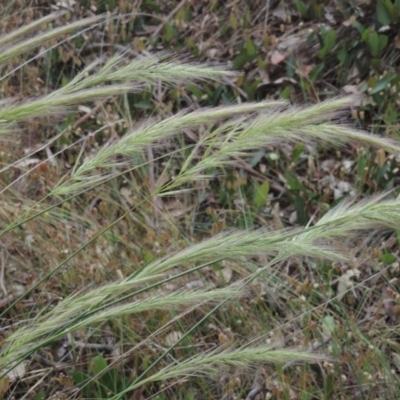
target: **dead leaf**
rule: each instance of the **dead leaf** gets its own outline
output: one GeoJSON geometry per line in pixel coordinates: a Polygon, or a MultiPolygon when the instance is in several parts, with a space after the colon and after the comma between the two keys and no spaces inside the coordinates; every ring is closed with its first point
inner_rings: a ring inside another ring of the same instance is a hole
{"type": "Polygon", "coordinates": [[[122,187],[120,190],[120,193],[124,198],[129,205],[132,206],[134,203],[131,190],[130,189],[126,187],[122,187]]]}
{"type": "Polygon", "coordinates": [[[4,376],[4,377],[0,379],[0,396],[2,399],[4,395],[7,391],[9,387],[10,383],[9,377],[8,376],[4,376]]]}
{"type": "Polygon", "coordinates": [[[207,53],[206,51],[208,57],[212,59],[215,59],[219,52],[218,49],[214,48],[211,48],[207,50],[207,53]]]}
{"type": "Polygon", "coordinates": [[[384,166],[386,162],[386,158],[385,151],[382,149],[378,149],[376,153],[376,161],[379,167],[383,167],[384,166]]]}
{"type": "Polygon", "coordinates": [[[383,304],[386,312],[392,322],[396,322],[396,316],[393,309],[394,304],[392,298],[393,300],[393,292],[390,288],[386,286],[382,286],[383,304]]]}
{"type": "Polygon", "coordinates": [[[360,93],[357,86],[355,85],[344,85],[342,89],[345,93],[354,94],[355,94],[359,95],[360,93]]]}
{"type": "Polygon", "coordinates": [[[340,302],[342,300],[347,291],[353,287],[354,283],[351,278],[360,276],[360,272],[359,270],[349,269],[338,279],[339,283],[338,282],[337,293],[337,298],[340,302]]]}
{"type": "Polygon", "coordinates": [[[314,63],[309,65],[303,64],[300,68],[303,77],[308,77],[310,73],[315,67],[314,63]]]}
{"type": "Polygon", "coordinates": [[[76,3],[76,1],[74,0],[61,0],[56,3],[57,6],[60,7],[70,9],[72,12],[73,8],[72,8],[76,3]]]}
{"type": "Polygon", "coordinates": [[[276,65],[283,61],[285,58],[284,54],[283,56],[279,51],[274,51],[271,56],[271,60],[270,60],[273,65],[276,65]]]}
{"type": "Polygon", "coordinates": [[[393,352],[391,353],[393,360],[393,361],[397,368],[400,370],[400,355],[397,353],[393,352]]]}
{"type": "Polygon", "coordinates": [[[229,283],[231,280],[233,273],[232,268],[231,268],[228,266],[223,268],[222,267],[221,272],[222,274],[226,283],[229,283]]]}
{"type": "Polygon", "coordinates": [[[347,27],[350,26],[355,26],[355,24],[357,21],[357,19],[355,15],[353,16],[352,16],[347,20],[342,23],[343,25],[347,27]]]}
{"type": "Polygon", "coordinates": [[[70,376],[66,375],[62,373],[60,373],[58,378],[57,379],[62,385],[67,387],[70,388],[74,387],[74,379],[70,376]]]}
{"type": "Polygon", "coordinates": [[[394,45],[396,49],[400,49],[400,34],[399,34],[395,37],[394,41],[394,45]]]}
{"type": "Polygon", "coordinates": [[[28,167],[32,165],[34,165],[40,162],[40,159],[36,158],[27,158],[29,159],[25,159],[15,164],[15,167],[18,168],[23,168],[28,167]]]}
{"type": "Polygon", "coordinates": [[[272,82],[275,84],[289,83],[296,84],[297,82],[296,80],[292,78],[282,77],[283,78],[279,78],[272,82]]]}
{"type": "Polygon", "coordinates": [[[26,370],[25,366],[25,362],[22,362],[17,365],[17,366],[7,373],[7,378],[8,376],[9,383],[12,383],[19,379],[23,378],[25,375],[26,370]]]}
{"type": "Polygon", "coordinates": [[[187,289],[191,289],[200,288],[204,287],[204,285],[203,281],[199,280],[194,280],[189,282],[185,285],[187,289]]]}
{"type": "Polygon", "coordinates": [[[166,336],[164,339],[165,344],[170,347],[180,340],[182,337],[182,333],[178,331],[173,331],[166,335],[166,336]]]}
{"type": "Polygon", "coordinates": [[[89,107],[83,105],[79,105],[78,107],[78,111],[84,114],[90,114],[92,113],[92,109],[89,107]]]}

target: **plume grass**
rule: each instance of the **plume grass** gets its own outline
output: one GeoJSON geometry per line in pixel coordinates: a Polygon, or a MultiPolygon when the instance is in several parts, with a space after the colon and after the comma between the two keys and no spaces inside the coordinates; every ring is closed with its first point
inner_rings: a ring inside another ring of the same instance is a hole
{"type": "MultiPolygon", "coordinates": [[[[378,196],[363,201],[343,203],[329,212],[313,225],[289,230],[229,230],[211,238],[176,248],[166,246],[162,255],[156,256],[123,279],[70,294],[52,307],[46,307],[31,317],[25,326],[19,326],[4,339],[0,354],[0,363],[4,375],[42,348],[67,335],[82,330],[100,326],[108,321],[159,310],[197,309],[207,303],[216,305],[213,310],[190,328],[184,337],[221,306],[242,296],[247,285],[282,261],[293,258],[349,261],[349,256],[343,249],[363,231],[377,229],[400,229],[400,200],[378,196]],[[225,260],[239,262],[259,256],[269,260],[238,284],[225,287],[194,290],[176,290],[171,293],[165,291],[163,285],[225,260]],[[333,247],[332,242],[342,242],[342,247],[333,247]]],[[[2,236],[55,209],[61,209],[74,196],[83,196],[96,187],[133,170],[140,170],[148,161],[132,163],[133,156],[143,154],[147,147],[162,148],[163,142],[186,129],[204,128],[204,133],[197,143],[186,149],[190,152],[173,179],[158,182],[150,193],[138,200],[141,205],[155,198],[180,194],[195,182],[213,178],[219,170],[235,164],[235,158],[247,155],[250,151],[282,141],[294,142],[314,142],[332,146],[356,142],[379,147],[396,154],[400,149],[397,142],[355,130],[339,123],[342,111],[354,103],[353,97],[342,97],[305,107],[293,107],[282,101],[268,101],[181,112],[154,123],[148,123],[99,148],[91,156],[82,155],[66,177],[60,179],[37,204],[29,203],[24,217],[3,228],[2,236]],[[57,198],[57,205],[45,202],[57,198]]],[[[5,133],[12,124],[38,116],[61,115],[75,105],[138,90],[145,84],[159,83],[175,85],[209,79],[218,80],[236,74],[221,68],[185,63],[164,54],[127,60],[127,54],[119,54],[107,59],[96,60],[63,87],[44,96],[26,101],[2,101],[0,105],[0,130],[5,133]]],[[[266,363],[282,363],[295,360],[320,361],[331,357],[293,349],[272,349],[266,346],[252,347],[244,346],[211,352],[183,359],[154,371],[150,369],[169,355],[179,341],[167,349],[130,385],[112,398],[116,399],[148,383],[185,376],[213,374],[217,368],[234,367],[243,369],[266,363]]],[[[98,18],[83,20],[39,34],[24,41],[24,36],[58,16],[54,15],[33,23],[0,39],[1,52],[0,63],[6,63],[30,49],[62,35],[98,22],[98,18]]],[[[125,214],[97,232],[83,243],[52,271],[30,289],[28,293],[46,286],[64,264],[81,256],[87,247],[101,238],[137,206],[132,206],[125,214]]],[[[173,157],[173,153],[167,151],[156,160],[173,157]]]]}

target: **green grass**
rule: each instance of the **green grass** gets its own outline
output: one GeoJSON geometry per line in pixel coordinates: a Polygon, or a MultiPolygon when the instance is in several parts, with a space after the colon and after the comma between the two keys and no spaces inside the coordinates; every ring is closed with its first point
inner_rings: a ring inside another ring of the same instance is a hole
{"type": "MultiPolygon", "coordinates": [[[[283,169],[286,196],[294,205],[298,226],[285,228],[278,209],[271,204],[275,181],[265,178],[247,193],[243,170],[237,169],[238,160],[251,160],[256,151],[274,148],[279,142],[289,144],[293,164],[300,160],[304,146],[338,147],[347,144],[361,143],[397,155],[400,143],[360,131],[341,123],[342,114],[355,103],[352,97],[335,98],[311,106],[295,107],[283,101],[264,101],[182,111],[173,115],[152,116],[136,125],[120,110],[127,106],[129,94],[143,88],[172,90],[207,79],[219,82],[237,75],[226,69],[184,62],[163,54],[132,58],[125,53],[94,61],[63,85],[39,96],[15,101],[5,99],[0,106],[0,129],[10,152],[3,152],[1,190],[3,203],[0,236],[3,242],[2,289],[5,299],[1,313],[4,325],[0,359],[4,397],[18,396],[127,399],[131,395],[158,398],[197,398],[246,397],[250,389],[264,383],[275,398],[290,398],[294,392],[301,398],[396,398],[399,377],[391,372],[397,356],[396,328],[385,319],[396,311],[398,299],[389,289],[396,286],[397,254],[391,254],[398,238],[387,233],[400,229],[400,200],[393,192],[359,201],[346,200],[330,210],[320,209],[314,221],[309,221],[303,207],[308,189],[288,168],[283,169]],[[16,131],[37,119],[40,128],[46,123],[61,127],[64,113],[75,121],[74,107],[107,98],[100,106],[104,119],[96,118],[97,134],[105,134],[96,142],[96,133],[76,140],[67,126],[60,131],[55,148],[50,140],[26,156],[16,141],[16,131]],[[206,210],[202,215],[200,199],[218,193],[237,210],[206,210]],[[196,141],[184,140],[182,133],[199,132],[196,141]],[[63,339],[69,346],[65,358],[58,356],[63,339]],[[208,229],[207,234],[195,228],[197,223],[208,229]],[[382,245],[382,231],[386,233],[388,246],[382,245]],[[62,367],[64,376],[51,368],[62,367]]],[[[0,59],[4,67],[45,41],[99,22],[94,18],[33,34],[39,26],[57,19],[53,15],[2,38],[0,44],[7,46],[0,59]]],[[[271,149],[268,167],[278,170],[280,161],[271,149]]]]}

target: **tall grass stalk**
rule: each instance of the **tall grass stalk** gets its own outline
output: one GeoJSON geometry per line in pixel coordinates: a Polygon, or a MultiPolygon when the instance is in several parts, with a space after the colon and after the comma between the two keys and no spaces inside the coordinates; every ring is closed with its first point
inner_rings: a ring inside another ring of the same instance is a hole
{"type": "MultiPolygon", "coordinates": [[[[356,238],[362,231],[380,228],[400,229],[400,199],[386,199],[382,196],[359,202],[341,204],[313,225],[298,229],[278,231],[259,230],[251,231],[229,231],[178,250],[174,248],[164,250],[163,255],[145,264],[141,269],[120,280],[72,293],[52,307],[33,313],[26,325],[17,327],[4,339],[0,353],[0,361],[3,376],[37,351],[68,334],[91,327],[97,327],[106,321],[157,310],[179,309],[238,298],[244,295],[246,288],[236,284],[226,287],[166,292],[163,285],[203,267],[224,260],[244,260],[258,255],[267,256],[273,261],[249,276],[249,280],[287,258],[309,258],[346,261],[346,253],[331,243],[356,238]]],[[[327,145],[337,145],[355,141],[380,147],[389,152],[399,153],[400,145],[396,142],[375,136],[335,123],[342,110],[352,105],[353,98],[344,97],[305,107],[293,107],[281,101],[269,101],[182,112],[127,132],[121,138],[89,155],[83,154],[67,176],[49,190],[44,199],[35,204],[27,199],[28,207],[13,216],[18,222],[2,227],[3,235],[36,219],[42,223],[50,210],[55,215],[74,196],[82,196],[126,171],[140,171],[148,162],[132,163],[133,155],[142,154],[150,145],[162,150],[165,140],[187,129],[203,128],[203,133],[198,143],[188,147],[189,153],[175,177],[166,182],[162,180],[138,204],[155,198],[180,194],[191,189],[193,182],[211,179],[224,167],[233,166],[235,157],[245,156],[252,150],[285,140],[292,142],[317,142],[327,145]],[[58,201],[57,206],[46,200],[58,201]]],[[[78,104],[141,89],[144,84],[161,82],[170,85],[213,79],[217,81],[236,74],[220,68],[180,62],[165,54],[128,59],[127,54],[118,54],[109,58],[95,61],[64,86],[42,97],[22,101],[2,100],[0,107],[0,130],[7,132],[13,124],[38,116],[58,116],[78,104]]],[[[288,349],[272,349],[267,346],[249,346],[215,351],[181,360],[152,371],[113,398],[119,398],[126,392],[151,382],[196,374],[210,374],[220,367],[232,366],[242,369],[264,363],[283,363],[289,360],[320,361],[324,356],[288,349]]],[[[50,29],[24,41],[25,36],[58,17],[54,15],[35,22],[0,39],[0,64],[6,65],[12,59],[51,39],[98,22],[98,18],[83,20],[58,28],[50,29]]],[[[72,262],[88,246],[86,241],[73,253],[72,262]]],[[[167,151],[156,160],[168,160],[175,155],[167,151]]],[[[113,222],[94,238],[103,237],[113,226],[113,222]]],[[[172,346],[160,358],[166,357],[171,351],[172,346]]],[[[129,211],[136,210],[134,204],[129,211]]],[[[61,264],[53,270],[60,270],[61,264]]]]}

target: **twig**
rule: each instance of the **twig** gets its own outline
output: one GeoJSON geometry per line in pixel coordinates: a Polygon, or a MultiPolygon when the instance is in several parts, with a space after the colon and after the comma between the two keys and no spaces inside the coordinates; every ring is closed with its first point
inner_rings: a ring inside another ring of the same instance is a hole
{"type": "Polygon", "coordinates": [[[113,351],[113,347],[105,344],[90,343],[86,343],[81,341],[75,341],[73,342],[74,346],[75,346],[79,348],[90,349],[94,350],[103,351],[110,353],[113,351]]]}
{"type": "Polygon", "coordinates": [[[6,260],[4,252],[5,250],[3,249],[5,248],[1,249],[1,260],[0,279],[0,287],[6,297],[8,294],[8,292],[5,286],[4,280],[5,276],[5,270],[6,260]]]}

